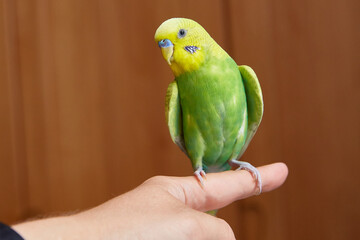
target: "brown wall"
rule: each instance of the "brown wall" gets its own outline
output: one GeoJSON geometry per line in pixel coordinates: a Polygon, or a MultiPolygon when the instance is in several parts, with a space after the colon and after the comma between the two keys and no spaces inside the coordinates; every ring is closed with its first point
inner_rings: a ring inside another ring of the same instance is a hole
{"type": "Polygon", "coordinates": [[[0,0],[0,220],[9,223],[39,215],[88,208],[133,188],[149,177],[156,175],[190,175],[192,171],[189,161],[171,141],[164,119],[164,98],[167,85],[174,78],[152,38],[159,23],[170,17],[179,16],[192,18],[202,24],[208,31],[234,58],[238,63],[252,66],[257,73],[262,85],[265,103],[265,115],[261,126],[243,159],[258,165],[279,161],[287,162],[290,172],[286,184],[276,191],[235,203],[220,211],[219,215],[229,222],[237,236],[242,239],[353,239],[360,234],[358,225],[360,220],[360,179],[357,173],[360,168],[360,30],[360,6],[358,0],[250,1],[192,1],[188,0],[168,1],[66,0],[59,1],[43,0],[0,0]]]}

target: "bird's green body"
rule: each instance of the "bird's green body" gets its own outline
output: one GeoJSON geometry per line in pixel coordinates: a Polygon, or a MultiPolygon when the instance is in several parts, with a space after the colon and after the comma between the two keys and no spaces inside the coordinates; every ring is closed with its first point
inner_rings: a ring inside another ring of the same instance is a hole
{"type": "Polygon", "coordinates": [[[175,78],[180,98],[179,102],[182,114],[182,125],[186,151],[195,169],[202,166],[206,172],[208,168],[216,170],[222,170],[229,169],[228,160],[237,158],[245,141],[247,130],[247,109],[245,91],[239,70],[236,64],[229,56],[224,59],[213,58],[205,59],[204,63],[199,69],[189,73],[185,73],[175,78]]]}
{"type": "Polygon", "coordinates": [[[171,19],[164,22],[158,29],[155,35],[155,39],[161,48],[163,56],[170,66],[175,76],[175,80],[168,87],[166,98],[166,118],[172,139],[191,160],[196,176],[202,181],[203,170],[208,172],[221,171],[230,169],[230,164],[234,163],[254,173],[258,180],[258,184],[261,192],[261,182],[259,172],[248,163],[237,161],[245,151],[260,123],[263,112],[263,103],[261,89],[254,71],[249,66],[238,66],[235,62],[208,34],[200,25],[190,19],[171,19]]]}

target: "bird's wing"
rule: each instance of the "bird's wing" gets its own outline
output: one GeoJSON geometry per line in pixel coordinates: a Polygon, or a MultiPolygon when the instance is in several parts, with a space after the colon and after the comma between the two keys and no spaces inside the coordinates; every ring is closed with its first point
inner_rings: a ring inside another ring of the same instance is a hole
{"type": "Polygon", "coordinates": [[[174,81],[169,84],[166,95],[166,102],[165,109],[166,119],[171,137],[174,143],[177,144],[180,149],[186,154],[187,154],[184,140],[182,124],[182,116],[181,109],[180,100],[178,92],[177,82],[175,81],[174,81]]]}
{"type": "Polygon", "coordinates": [[[255,134],[262,119],[264,107],[262,93],[260,85],[257,77],[254,71],[248,66],[244,65],[238,67],[244,84],[246,96],[247,103],[248,119],[248,128],[247,135],[244,146],[242,148],[238,157],[240,158],[247,148],[251,140],[255,134]]]}

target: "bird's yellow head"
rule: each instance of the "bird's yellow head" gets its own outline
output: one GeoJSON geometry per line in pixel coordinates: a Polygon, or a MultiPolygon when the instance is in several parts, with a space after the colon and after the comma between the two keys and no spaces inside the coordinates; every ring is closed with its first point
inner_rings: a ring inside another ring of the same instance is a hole
{"type": "Polygon", "coordinates": [[[179,76],[183,73],[190,72],[198,69],[201,65],[211,54],[226,54],[215,42],[201,25],[192,20],[184,18],[173,18],[167,20],[160,25],[155,34],[155,40],[161,49],[162,54],[164,58],[170,66],[175,76],[179,76]]]}

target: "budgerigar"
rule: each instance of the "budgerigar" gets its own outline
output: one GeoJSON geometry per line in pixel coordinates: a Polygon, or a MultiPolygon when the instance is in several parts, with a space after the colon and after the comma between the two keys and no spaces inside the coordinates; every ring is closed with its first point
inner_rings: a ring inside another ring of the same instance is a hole
{"type": "Polygon", "coordinates": [[[238,66],[232,58],[215,42],[202,26],[192,20],[184,18],[173,18],[161,23],[155,34],[155,40],[161,49],[162,54],[175,76],[175,80],[169,84],[166,96],[166,118],[170,133],[172,139],[190,159],[195,170],[194,174],[203,186],[206,172],[216,172],[228,170],[236,164],[241,169],[248,170],[253,176],[261,193],[261,177],[259,171],[249,163],[238,160],[247,148],[261,121],[263,113],[263,102],[261,89],[255,72],[248,66],[238,66]]]}

